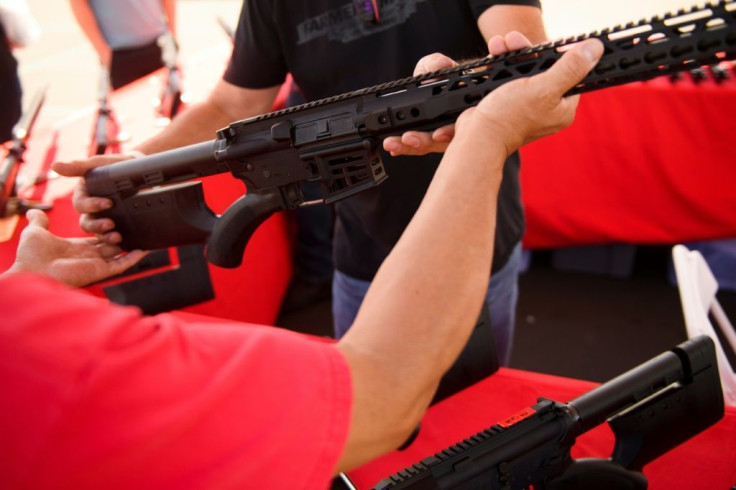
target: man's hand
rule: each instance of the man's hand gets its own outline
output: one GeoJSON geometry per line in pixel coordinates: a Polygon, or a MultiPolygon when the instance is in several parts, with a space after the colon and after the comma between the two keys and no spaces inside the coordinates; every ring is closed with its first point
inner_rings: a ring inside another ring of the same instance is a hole
{"type": "Polygon", "coordinates": [[[67,162],[55,162],[50,166],[58,174],[69,177],[80,177],[79,181],[74,190],[72,201],[74,207],[80,214],[79,225],[85,232],[95,234],[102,241],[109,244],[116,244],[121,242],[122,238],[118,232],[111,231],[115,226],[113,220],[107,218],[95,219],[90,215],[110,208],[114,203],[108,198],[90,196],[87,192],[83,177],[88,171],[97,167],[132,158],[130,155],[117,154],[119,155],[104,155],[94,156],[87,159],[67,162]]]}
{"type": "Polygon", "coordinates": [[[511,154],[522,146],[542,137],[553,134],[572,124],[579,99],[578,95],[568,97],[564,95],[590,72],[603,54],[603,44],[597,40],[588,40],[579,43],[566,52],[561,59],[546,71],[536,76],[518,79],[501,86],[486,96],[477,106],[465,111],[456,122],[459,128],[471,118],[483,125],[487,134],[491,134],[506,145],[507,155],[511,154]]]}
{"type": "Polygon", "coordinates": [[[106,243],[95,237],[79,238],[60,238],[48,231],[49,219],[43,212],[38,210],[30,210],[26,215],[29,221],[28,226],[22,231],[14,265],[5,273],[33,272],[47,275],[72,286],[83,286],[123,272],[135,264],[147,254],[139,249],[122,255],[120,248],[106,243]]]}
{"type": "MultiPolygon", "coordinates": [[[[386,138],[383,143],[383,148],[393,156],[406,155],[418,156],[434,152],[444,152],[455,134],[455,125],[448,125],[438,128],[431,133],[415,131],[408,131],[399,136],[391,136],[386,138]]],[[[523,49],[531,46],[531,42],[521,33],[513,31],[504,36],[495,36],[490,39],[488,45],[490,55],[495,56],[500,55],[509,51],[523,49]]],[[[457,66],[456,62],[448,57],[438,53],[434,53],[420,59],[415,68],[413,76],[417,76],[427,73],[457,66]]]]}

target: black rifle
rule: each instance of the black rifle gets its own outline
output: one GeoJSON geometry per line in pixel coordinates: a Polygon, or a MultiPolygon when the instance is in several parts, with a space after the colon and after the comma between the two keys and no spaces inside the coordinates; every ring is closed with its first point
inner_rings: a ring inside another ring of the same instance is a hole
{"type": "Polygon", "coordinates": [[[12,132],[13,137],[11,145],[0,167],[0,217],[16,214],[23,214],[27,209],[34,208],[48,209],[50,207],[22,199],[18,197],[17,180],[20,164],[24,162],[23,157],[33,127],[45,99],[45,88],[35,94],[29,106],[23,113],[20,119],[14,126],[12,132]]]}
{"type": "Polygon", "coordinates": [[[533,406],[378,483],[374,490],[428,489],[524,489],[528,488],[554,490],[569,489],[647,489],[647,480],[641,472],[645,465],[723,418],[724,405],[713,341],[705,335],[685,342],[565,404],[542,398],[533,406]],[[578,436],[608,420],[617,441],[610,458],[571,459],[570,450],[578,436]]]}
{"type": "Polygon", "coordinates": [[[125,249],[155,249],[190,243],[207,243],[207,260],[222,267],[238,267],[249,238],[259,225],[275,212],[319,203],[327,205],[378,185],[387,178],[378,149],[383,138],[410,130],[427,130],[453,122],[462,111],[477,104],[488,93],[508,81],[541,73],[554,64],[569,46],[588,38],[599,38],[605,45],[605,53],[595,68],[570,94],[581,93],[669,74],[736,58],[736,0],[727,0],[614,28],[513,52],[416,77],[407,78],[236,122],[217,132],[217,139],[95,169],[86,174],[86,185],[91,195],[111,197],[115,207],[98,215],[113,218],[125,249]],[[206,206],[200,182],[184,181],[226,172],[245,182],[248,192],[218,217],[206,206]],[[305,201],[300,187],[303,181],[321,182],[325,196],[317,201],[305,201]]]}

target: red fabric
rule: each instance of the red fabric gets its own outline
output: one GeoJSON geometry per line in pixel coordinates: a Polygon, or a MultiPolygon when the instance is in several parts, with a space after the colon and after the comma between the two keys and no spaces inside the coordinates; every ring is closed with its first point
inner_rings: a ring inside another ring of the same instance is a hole
{"type": "Polygon", "coordinates": [[[328,488],[330,476],[345,443],[350,417],[351,385],[347,363],[337,349],[321,341],[281,329],[232,323],[185,323],[171,314],[141,318],[136,308],[110,306],[106,301],[32,275],[15,275],[0,279],[0,310],[3,314],[0,342],[0,488],[134,489],[223,488],[328,488]]]}
{"type": "Polygon", "coordinates": [[[631,84],[584,94],[573,125],[557,134],[523,147],[521,177],[523,197],[528,223],[524,243],[526,248],[542,248],[616,242],[670,244],[684,241],[736,237],[736,193],[733,189],[736,173],[732,136],[736,131],[736,82],[733,78],[720,84],[708,79],[696,85],[687,78],[673,84],[665,77],[648,82],[631,84]]]}
{"type": "MultiPolygon", "coordinates": [[[[486,379],[430,408],[423,420],[418,437],[406,450],[392,452],[350,473],[351,477],[359,489],[369,489],[382,479],[503,420],[536,403],[538,396],[565,402],[597,386],[595,383],[504,368],[486,379]]],[[[736,482],[736,407],[727,407],[726,416],[718,423],[645,467],[644,472],[648,478],[650,490],[728,489],[736,482]]],[[[614,442],[613,434],[604,423],[579,437],[572,451],[573,458],[610,456],[614,442]]]]}

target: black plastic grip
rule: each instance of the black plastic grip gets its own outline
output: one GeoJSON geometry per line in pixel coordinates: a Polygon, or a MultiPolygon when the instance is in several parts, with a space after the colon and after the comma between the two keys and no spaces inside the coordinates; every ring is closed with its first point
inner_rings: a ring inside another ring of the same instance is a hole
{"type": "Polygon", "coordinates": [[[122,236],[121,248],[128,250],[140,249],[151,250],[189,244],[205,244],[218,217],[205,204],[201,181],[181,183],[142,191],[124,199],[111,195],[114,202],[113,208],[95,215],[97,217],[109,217],[115,222],[115,228],[122,236]]]}
{"type": "Polygon", "coordinates": [[[240,266],[246,246],[255,230],[269,217],[278,211],[286,209],[280,194],[278,190],[263,194],[247,194],[236,201],[217,219],[207,244],[206,257],[208,261],[218,266],[226,268],[234,268],[240,266]]]}

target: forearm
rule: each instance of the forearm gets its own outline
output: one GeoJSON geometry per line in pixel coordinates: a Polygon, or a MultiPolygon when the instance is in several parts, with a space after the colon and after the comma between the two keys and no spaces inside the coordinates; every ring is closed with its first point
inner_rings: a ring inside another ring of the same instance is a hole
{"type": "Polygon", "coordinates": [[[395,430],[382,440],[360,441],[357,445],[381,452],[395,447],[417,422],[428,405],[440,379],[464,346],[476,322],[487,287],[493,250],[497,194],[506,153],[505,147],[491,136],[478,136],[468,127],[456,135],[418,211],[376,276],[353,325],[339,345],[347,357],[354,375],[354,420],[361,420],[361,410],[371,411],[373,420],[379,420],[395,430]],[[369,371],[371,379],[365,380],[358,373],[369,371]],[[375,403],[389,393],[391,401],[375,403]]]}
{"type": "Polygon", "coordinates": [[[279,88],[278,86],[265,89],[254,90],[238,88],[221,80],[207,99],[203,101],[192,105],[184,110],[172,120],[171,124],[158,134],[137,146],[136,149],[146,154],[151,154],[216,138],[216,131],[236,121],[263,114],[270,111],[279,88]]]}
{"type": "Polygon", "coordinates": [[[496,35],[502,36],[511,31],[517,31],[525,35],[532,44],[538,44],[547,41],[547,35],[544,26],[541,10],[535,7],[510,5],[495,5],[484,12],[478,20],[478,26],[485,39],[487,40],[496,35]]]}
{"type": "Polygon", "coordinates": [[[382,362],[406,364],[417,368],[411,378],[418,391],[431,398],[432,386],[454,361],[476,322],[488,282],[493,249],[497,198],[505,155],[505,147],[489,138],[469,137],[466,132],[448,151],[443,164],[439,168],[420,208],[376,276],[356,321],[357,331],[353,340],[362,347],[373,345],[371,350],[385,358],[382,362]],[[369,324],[366,329],[361,330],[360,325],[369,324]],[[407,357],[415,359],[407,363],[407,357]],[[424,383],[415,383],[423,378],[424,383]]]}
{"type": "Polygon", "coordinates": [[[92,45],[98,55],[101,63],[105,64],[109,63],[109,57],[110,49],[100,30],[94,15],[89,4],[89,0],[70,0],[70,4],[73,13],[81,29],[92,45]]]}
{"type": "Polygon", "coordinates": [[[135,149],[146,154],[152,154],[200,142],[214,139],[216,130],[227,125],[230,121],[214,106],[205,102],[200,102],[189,107],[182,111],[164,130],[138,145],[135,149]]]}

